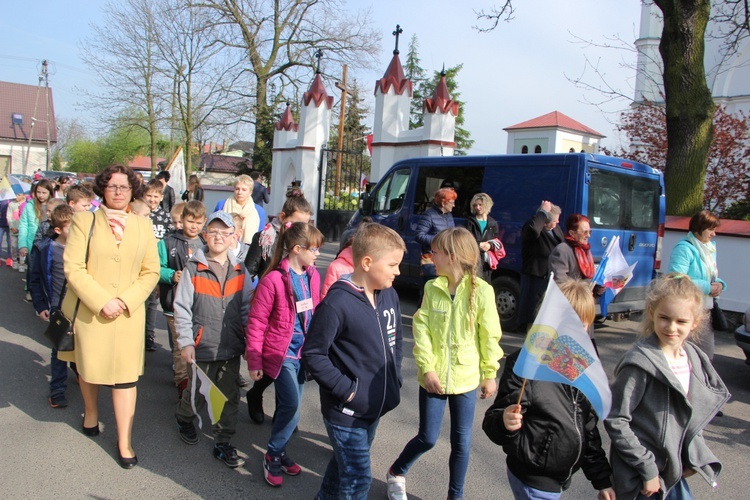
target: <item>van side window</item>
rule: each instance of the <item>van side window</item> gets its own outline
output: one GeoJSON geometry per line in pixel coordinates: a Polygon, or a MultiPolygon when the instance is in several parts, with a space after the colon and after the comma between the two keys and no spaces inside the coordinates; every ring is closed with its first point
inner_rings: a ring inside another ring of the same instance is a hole
{"type": "Polygon", "coordinates": [[[658,213],[660,187],[658,181],[647,179],[634,179],[631,194],[631,224],[633,229],[654,230],[658,229],[658,213]]]}
{"type": "Polygon", "coordinates": [[[589,199],[588,216],[591,220],[594,227],[601,227],[605,228],[614,227],[622,227],[621,214],[620,206],[621,208],[620,194],[622,189],[621,184],[621,177],[606,171],[596,170],[592,169],[591,174],[591,182],[589,186],[589,199]]]}
{"type": "Polygon", "coordinates": [[[482,186],[484,174],[484,167],[473,167],[469,166],[455,167],[434,167],[424,166],[419,168],[416,187],[413,214],[419,215],[432,205],[435,192],[441,187],[451,187],[459,194],[452,215],[457,218],[464,218],[470,215],[470,201],[473,196],[482,191],[482,186]]]}
{"type": "Polygon", "coordinates": [[[402,169],[394,172],[386,179],[372,195],[372,199],[375,200],[373,212],[377,213],[388,214],[395,213],[402,207],[408,185],[410,174],[410,169],[402,169]]]}
{"type": "Polygon", "coordinates": [[[590,168],[591,180],[589,185],[588,202],[588,215],[594,228],[607,228],[631,230],[656,230],[658,226],[659,202],[660,185],[658,180],[617,173],[601,169],[590,168]]]}

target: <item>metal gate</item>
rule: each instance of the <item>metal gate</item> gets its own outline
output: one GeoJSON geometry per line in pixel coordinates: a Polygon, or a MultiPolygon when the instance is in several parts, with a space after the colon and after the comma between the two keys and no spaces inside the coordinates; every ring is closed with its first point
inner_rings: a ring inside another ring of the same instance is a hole
{"type": "Polygon", "coordinates": [[[338,240],[346,224],[353,214],[359,207],[360,196],[370,174],[370,157],[366,152],[366,143],[364,139],[345,141],[342,149],[327,147],[323,147],[319,168],[320,177],[319,196],[320,204],[318,213],[316,218],[318,227],[326,237],[326,241],[334,241],[338,240]]]}

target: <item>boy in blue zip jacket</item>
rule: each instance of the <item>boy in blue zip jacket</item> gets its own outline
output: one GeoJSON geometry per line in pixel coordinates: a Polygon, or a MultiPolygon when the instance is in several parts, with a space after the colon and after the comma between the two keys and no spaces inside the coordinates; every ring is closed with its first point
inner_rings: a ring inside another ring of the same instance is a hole
{"type": "Polygon", "coordinates": [[[344,276],[332,285],[326,297],[315,311],[302,351],[302,358],[306,369],[319,384],[323,419],[334,453],[328,465],[316,499],[365,498],[371,485],[370,449],[381,416],[396,407],[400,401],[402,346],[401,314],[398,296],[391,284],[399,272],[399,265],[406,249],[402,239],[395,231],[382,225],[371,223],[361,225],[353,240],[354,273],[344,276]]]}
{"type": "MultiPolygon", "coordinates": [[[[46,236],[34,244],[36,258],[32,260],[32,267],[29,277],[28,285],[33,305],[41,320],[48,321],[52,310],[60,307],[64,294],[65,277],[63,267],[63,254],[74,212],[73,208],[67,205],[58,205],[50,215],[50,226],[53,232],[51,236],[46,236]]],[[[58,359],[56,349],[52,348],[50,365],[51,373],[48,402],[52,408],[64,408],[69,405],[65,396],[68,364],[58,359]]]]}

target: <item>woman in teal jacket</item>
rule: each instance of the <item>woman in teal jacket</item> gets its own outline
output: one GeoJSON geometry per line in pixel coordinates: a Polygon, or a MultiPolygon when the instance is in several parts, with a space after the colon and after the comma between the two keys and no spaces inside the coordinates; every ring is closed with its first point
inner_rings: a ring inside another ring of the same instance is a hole
{"type": "Polygon", "coordinates": [[[35,184],[32,190],[32,199],[25,206],[21,215],[19,223],[19,230],[18,245],[20,258],[24,260],[33,247],[34,237],[40,222],[45,219],[45,205],[52,195],[54,190],[51,181],[44,179],[35,184]]]}
{"type": "MultiPolygon", "coordinates": [[[[709,311],[713,308],[715,299],[726,289],[726,283],[718,277],[718,270],[716,262],[716,243],[712,241],[716,234],[716,230],[720,224],[720,220],[709,211],[704,210],[692,216],[689,225],[689,234],[677,243],[672,252],[668,272],[675,272],[688,275],[695,284],[704,294],[704,308],[709,311]]],[[[714,331],[710,328],[695,342],[707,355],[709,360],[713,359],[715,347],[714,331]]]]}
{"type": "Polygon", "coordinates": [[[439,436],[446,403],[449,407],[451,422],[451,452],[449,462],[449,499],[462,498],[466,472],[468,467],[477,390],[481,386],[480,398],[487,399],[496,391],[496,376],[503,353],[499,343],[502,334],[492,286],[477,277],[479,258],[478,246],[474,237],[465,227],[444,229],[435,236],[431,243],[433,259],[438,277],[425,285],[423,301],[413,320],[414,358],[418,368],[420,421],[418,434],[406,446],[387,473],[388,499],[406,499],[405,476],[410,468],[422,454],[433,448],[439,436]]]}

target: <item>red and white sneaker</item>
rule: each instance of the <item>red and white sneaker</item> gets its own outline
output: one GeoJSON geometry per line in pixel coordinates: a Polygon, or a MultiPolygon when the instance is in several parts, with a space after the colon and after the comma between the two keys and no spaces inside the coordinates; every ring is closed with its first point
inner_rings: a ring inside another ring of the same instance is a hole
{"type": "Polygon", "coordinates": [[[283,451],[280,458],[281,466],[281,470],[288,475],[293,476],[299,475],[301,471],[301,467],[297,464],[283,451]]]}
{"type": "Polygon", "coordinates": [[[274,487],[278,487],[282,486],[283,482],[281,463],[280,457],[273,457],[267,454],[264,457],[264,476],[267,483],[274,487]]]}

